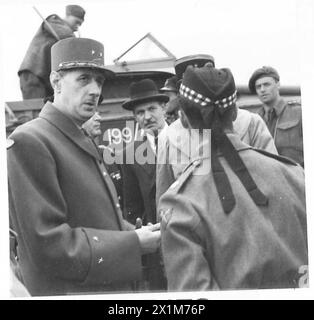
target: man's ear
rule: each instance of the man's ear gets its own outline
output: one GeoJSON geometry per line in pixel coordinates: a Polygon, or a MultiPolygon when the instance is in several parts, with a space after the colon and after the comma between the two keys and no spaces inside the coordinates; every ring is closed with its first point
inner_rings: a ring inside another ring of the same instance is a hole
{"type": "Polygon", "coordinates": [[[61,82],[60,84],[61,77],[59,73],[55,71],[52,71],[50,74],[50,81],[51,85],[54,90],[54,92],[60,93],[61,87],[61,82]]]}

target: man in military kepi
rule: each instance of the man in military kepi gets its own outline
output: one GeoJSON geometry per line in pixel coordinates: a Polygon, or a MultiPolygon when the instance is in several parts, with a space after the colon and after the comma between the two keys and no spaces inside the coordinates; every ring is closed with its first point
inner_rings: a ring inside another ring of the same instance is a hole
{"type": "Polygon", "coordinates": [[[49,77],[51,69],[51,60],[50,53],[52,45],[61,39],[72,37],[76,37],[74,33],[84,21],[85,14],[85,10],[81,7],[77,5],[70,5],[66,7],[66,12],[64,20],[55,14],[49,15],[41,25],[33,38],[25,55],[21,65],[18,71],[18,75],[20,79],[20,86],[23,98],[24,99],[45,98],[50,96],[54,93],[50,83],[49,77]]]}
{"type": "Polygon", "coordinates": [[[304,173],[303,168],[291,160],[263,151],[255,149],[242,142],[233,129],[233,120],[236,115],[236,89],[231,70],[211,67],[194,68],[190,66],[185,71],[180,89],[180,108],[186,129],[198,129],[200,137],[204,137],[203,152],[193,159],[181,175],[160,199],[159,210],[161,219],[162,249],[169,291],[235,289],[284,288],[297,287],[303,284],[304,273],[308,266],[304,173]]]}
{"type": "Polygon", "coordinates": [[[208,54],[194,54],[196,55],[191,55],[182,57],[176,60],[174,64],[175,72],[178,79],[179,80],[181,80],[185,71],[187,67],[187,66],[191,65],[195,67],[201,67],[205,65],[215,66],[215,62],[214,57],[208,54]]]}
{"type": "Polygon", "coordinates": [[[108,174],[101,157],[91,139],[84,134],[81,125],[95,114],[104,80],[114,76],[113,72],[104,67],[104,49],[102,44],[95,40],[80,38],[70,38],[58,41],[52,48],[52,69],[50,77],[54,93],[54,102],[47,102],[37,118],[18,127],[9,138],[15,142],[8,152],[8,167],[10,218],[12,227],[18,235],[18,257],[24,283],[31,295],[45,295],[125,291],[130,292],[133,287],[133,282],[141,279],[142,272],[141,259],[143,254],[155,252],[159,245],[160,237],[159,225],[154,225],[137,229],[123,219],[115,188],[108,174]]]}
{"type": "Polygon", "coordinates": [[[273,67],[265,66],[264,67],[257,69],[252,75],[249,81],[249,88],[252,93],[256,94],[262,103],[262,106],[259,108],[258,113],[264,120],[268,127],[270,132],[274,138],[275,144],[279,154],[290,158],[304,166],[303,149],[302,115],[302,114],[300,101],[285,101],[280,95],[280,78],[278,73],[273,67]]]}

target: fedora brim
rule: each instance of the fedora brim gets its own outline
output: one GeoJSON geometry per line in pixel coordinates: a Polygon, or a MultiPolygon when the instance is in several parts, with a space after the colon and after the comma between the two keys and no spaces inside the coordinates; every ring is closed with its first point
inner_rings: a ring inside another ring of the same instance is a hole
{"type": "Polygon", "coordinates": [[[127,110],[133,110],[135,106],[145,102],[152,101],[156,101],[167,102],[169,101],[169,97],[166,95],[162,94],[158,94],[156,95],[150,96],[133,99],[129,99],[122,104],[122,107],[127,110]]]}
{"type": "Polygon", "coordinates": [[[173,92],[177,93],[177,90],[173,88],[165,87],[163,87],[158,91],[163,92],[173,92]]]}
{"type": "Polygon", "coordinates": [[[115,78],[115,73],[111,70],[104,67],[92,65],[84,64],[86,65],[82,65],[76,64],[78,65],[62,66],[62,67],[58,69],[58,71],[62,70],[81,69],[87,68],[99,71],[103,74],[106,80],[110,80],[115,78]]]}

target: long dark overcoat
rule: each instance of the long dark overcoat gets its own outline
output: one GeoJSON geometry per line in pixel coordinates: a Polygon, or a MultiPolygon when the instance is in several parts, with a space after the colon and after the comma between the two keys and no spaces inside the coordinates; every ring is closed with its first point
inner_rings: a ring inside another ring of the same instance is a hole
{"type": "Polygon", "coordinates": [[[17,128],[11,136],[15,143],[8,151],[8,168],[10,215],[12,226],[18,234],[18,253],[22,274],[27,288],[32,295],[67,294],[81,292],[129,291],[131,287],[129,281],[141,279],[141,262],[140,245],[137,235],[123,218],[113,184],[106,171],[94,146],[74,122],[54,107],[51,103],[47,103],[37,118],[17,128]]]}

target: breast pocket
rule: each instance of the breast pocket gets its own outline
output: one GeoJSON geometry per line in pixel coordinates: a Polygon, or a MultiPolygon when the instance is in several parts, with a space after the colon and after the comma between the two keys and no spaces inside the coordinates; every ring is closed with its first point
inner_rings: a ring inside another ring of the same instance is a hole
{"type": "Polygon", "coordinates": [[[303,157],[303,145],[302,132],[301,119],[291,119],[293,120],[286,121],[282,123],[278,124],[276,132],[275,143],[279,154],[285,156],[289,157],[298,162],[300,162],[303,157]]]}

